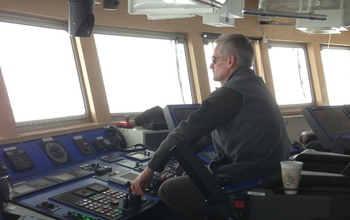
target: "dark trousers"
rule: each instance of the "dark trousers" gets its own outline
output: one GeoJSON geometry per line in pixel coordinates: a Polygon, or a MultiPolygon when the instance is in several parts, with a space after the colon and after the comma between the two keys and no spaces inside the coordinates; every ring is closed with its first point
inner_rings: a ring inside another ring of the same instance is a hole
{"type": "Polygon", "coordinates": [[[168,179],[161,185],[158,192],[161,199],[172,211],[179,220],[201,220],[216,219],[216,220],[223,219],[227,219],[220,215],[215,207],[210,206],[205,202],[205,198],[203,196],[188,176],[181,176],[168,179]]]}

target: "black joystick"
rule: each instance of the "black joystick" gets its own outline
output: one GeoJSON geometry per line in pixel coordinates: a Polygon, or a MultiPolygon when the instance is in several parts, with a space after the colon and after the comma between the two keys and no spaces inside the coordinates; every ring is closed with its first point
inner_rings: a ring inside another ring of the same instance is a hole
{"type": "Polygon", "coordinates": [[[8,171],[7,167],[3,164],[2,163],[1,161],[0,163],[0,176],[3,176],[7,174],[8,172],[8,171]]]}
{"type": "Polygon", "coordinates": [[[140,196],[133,193],[130,187],[131,185],[131,184],[129,180],[125,185],[128,189],[128,194],[126,195],[123,208],[128,209],[129,205],[134,206],[132,207],[139,206],[147,200],[144,199],[140,196]]]}

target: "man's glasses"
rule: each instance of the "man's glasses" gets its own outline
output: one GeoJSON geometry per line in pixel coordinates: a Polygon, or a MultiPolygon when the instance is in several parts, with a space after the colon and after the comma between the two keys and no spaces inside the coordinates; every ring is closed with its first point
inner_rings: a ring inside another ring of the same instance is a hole
{"type": "Polygon", "coordinates": [[[222,57],[218,57],[212,56],[212,63],[215,64],[216,64],[216,63],[219,58],[223,58],[222,57]]]}

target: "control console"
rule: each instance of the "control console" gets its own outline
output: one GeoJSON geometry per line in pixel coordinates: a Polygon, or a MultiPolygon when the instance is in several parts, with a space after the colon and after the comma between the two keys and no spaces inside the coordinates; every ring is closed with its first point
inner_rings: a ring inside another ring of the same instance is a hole
{"type": "MultiPolygon", "coordinates": [[[[157,190],[160,185],[159,181],[165,181],[165,176],[172,177],[171,172],[174,166],[170,164],[168,170],[161,174],[155,174],[155,182],[151,184],[145,196],[141,197],[133,194],[129,187],[131,182],[144,168],[152,157],[154,152],[141,147],[130,150],[124,145],[114,143],[115,139],[111,137],[110,129],[102,128],[74,134],[70,134],[54,137],[47,137],[31,141],[0,146],[0,174],[11,176],[13,184],[11,205],[5,206],[6,214],[16,214],[16,210],[27,210],[17,214],[23,218],[27,218],[26,213],[37,213],[37,219],[104,219],[109,220],[130,219],[159,205],[159,199],[157,195],[157,190]]],[[[117,141],[123,140],[121,136],[117,141]]]]}

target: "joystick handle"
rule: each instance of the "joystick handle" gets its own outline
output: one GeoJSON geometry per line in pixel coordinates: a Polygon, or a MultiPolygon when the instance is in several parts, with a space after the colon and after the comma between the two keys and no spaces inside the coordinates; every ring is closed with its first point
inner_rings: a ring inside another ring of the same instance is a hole
{"type": "Polygon", "coordinates": [[[126,187],[129,189],[130,189],[131,183],[132,182],[128,181],[123,185],[126,187]]]}
{"type": "Polygon", "coordinates": [[[130,181],[127,181],[125,184],[125,185],[128,189],[128,195],[126,195],[126,199],[125,200],[128,205],[130,204],[136,206],[137,206],[141,205],[144,201],[141,196],[137,195],[133,193],[130,187],[131,185],[130,181]]]}

